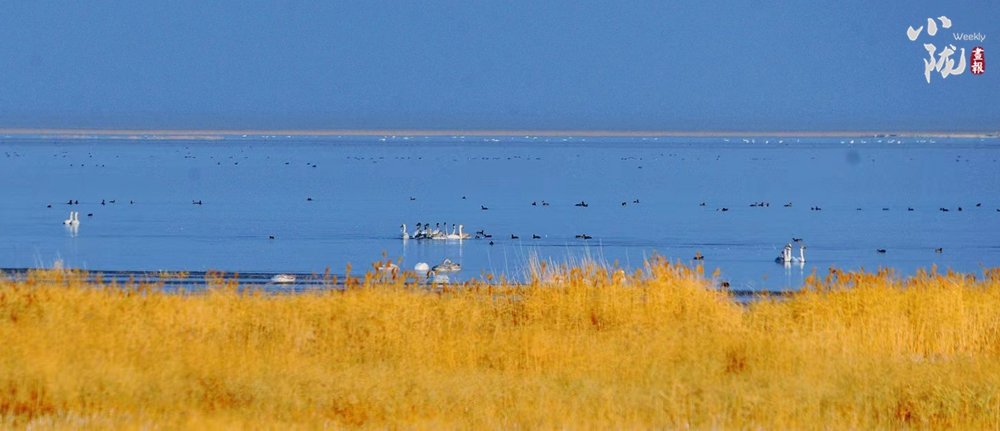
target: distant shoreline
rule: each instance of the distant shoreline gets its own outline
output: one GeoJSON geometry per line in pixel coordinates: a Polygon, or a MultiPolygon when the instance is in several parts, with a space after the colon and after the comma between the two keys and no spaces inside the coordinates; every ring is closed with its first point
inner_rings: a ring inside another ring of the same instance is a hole
{"type": "Polygon", "coordinates": [[[569,137],[703,137],[750,138],[765,137],[788,138],[800,137],[813,138],[884,138],[888,137],[917,138],[998,138],[1000,132],[869,131],[669,131],[642,130],[636,131],[594,130],[509,130],[413,129],[351,129],[295,130],[220,129],[216,130],[177,129],[61,129],[0,128],[0,136],[41,136],[74,139],[104,138],[137,140],[150,139],[222,139],[226,137],[266,137],[275,136],[306,137],[341,136],[480,136],[485,137],[508,136],[569,137]]]}

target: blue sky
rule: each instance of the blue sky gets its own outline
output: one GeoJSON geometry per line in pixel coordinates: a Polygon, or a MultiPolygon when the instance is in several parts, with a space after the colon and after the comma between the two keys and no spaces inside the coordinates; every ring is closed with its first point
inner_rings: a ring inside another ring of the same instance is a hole
{"type": "Polygon", "coordinates": [[[170,2],[100,2],[55,1],[5,2],[0,9],[0,127],[66,128],[439,129],[729,130],[885,130],[994,131],[1000,129],[1000,22],[1000,7],[994,2],[672,2],[504,1],[222,2],[181,0],[170,2]],[[976,77],[969,73],[926,82],[923,74],[926,42],[969,49],[980,44],[986,49],[986,73],[976,77]],[[953,27],[911,43],[905,29],[942,14],[952,19],[953,27]],[[952,41],[951,32],[985,33],[984,43],[952,41]]]}

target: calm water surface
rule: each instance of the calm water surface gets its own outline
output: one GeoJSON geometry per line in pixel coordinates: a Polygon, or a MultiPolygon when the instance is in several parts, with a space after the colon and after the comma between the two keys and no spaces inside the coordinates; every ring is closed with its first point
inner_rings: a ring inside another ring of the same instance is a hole
{"type": "Polygon", "coordinates": [[[0,138],[0,268],[47,266],[60,259],[69,266],[95,270],[219,270],[266,272],[343,272],[346,264],[365,269],[384,254],[408,269],[418,262],[437,263],[447,257],[464,265],[455,279],[479,278],[485,272],[521,277],[532,256],[564,263],[589,258],[633,268],[655,253],[688,263],[697,252],[703,254],[707,274],[719,267],[722,278],[741,288],[795,288],[813,270],[823,273],[832,266],[850,269],[889,266],[905,274],[930,265],[975,273],[1000,263],[1000,147],[996,139],[853,139],[755,139],[454,137],[230,138],[221,141],[63,140],[34,137],[0,138]],[[401,240],[399,225],[419,223],[463,223],[468,233],[483,229],[494,238],[459,242],[401,240]],[[807,264],[786,269],[773,259],[792,237],[805,238],[807,264]],[[72,209],[81,212],[81,224],[75,234],[61,224],[72,209]],[[585,232],[594,239],[574,239],[585,232]]]}

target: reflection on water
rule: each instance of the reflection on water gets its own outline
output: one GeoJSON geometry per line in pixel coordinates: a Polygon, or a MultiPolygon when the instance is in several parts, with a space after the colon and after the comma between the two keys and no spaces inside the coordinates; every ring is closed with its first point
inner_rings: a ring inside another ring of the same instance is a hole
{"type": "Polygon", "coordinates": [[[511,137],[488,143],[476,138],[325,138],[319,139],[186,142],[14,139],[0,141],[0,267],[48,266],[58,258],[75,268],[130,270],[219,270],[301,273],[344,272],[350,262],[354,273],[373,269],[369,263],[388,258],[407,271],[419,263],[435,266],[447,258],[461,265],[461,271],[446,274],[452,281],[493,273],[515,278],[525,276],[533,259],[572,264],[591,260],[633,269],[655,253],[690,264],[702,264],[710,275],[717,267],[734,288],[795,288],[813,271],[823,273],[831,266],[853,269],[891,266],[904,273],[932,265],[974,273],[1000,262],[1000,182],[997,139],[974,139],[844,142],[839,139],[627,139],[511,137]],[[403,225],[443,226],[446,233],[459,224],[477,240],[402,240],[403,225]],[[808,243],[808,262],[777,265],[774,258],[793,237],[808,243]],[[86,226],[59,226],[69,210],[84,213],[86,226]]]}

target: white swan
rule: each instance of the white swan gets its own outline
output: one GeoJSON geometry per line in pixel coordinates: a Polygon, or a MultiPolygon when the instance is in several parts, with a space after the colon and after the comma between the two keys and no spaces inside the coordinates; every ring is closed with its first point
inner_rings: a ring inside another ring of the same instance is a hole
{"type": "Polygon", "coordinates": [[[406,224],[402,224],[401,226],[402,232],[402,239],[405,240],[410,239],[410,237],[407,231],[407,227],[406,224]]]}
{"type": "MultiPolygon", "coordinates": [[[[806,261],[804,257],[804,251],[805,247],[804,245],[800,245],[800,253],[799,257],[791,257],[791,261],[799,263],[805,263],[806,261]]],[[[790,250],[789,253],[790,255],[790,250]]]]}
{"type": "Polygon", "coordinates": [[[447,232],[447,223],[442,230],[440,224],[436,224],[436,226],[432,233],[430,237],[431,239],[440,240],[444,240],[449,239],[449,235],[447,232]]]}
{"type": "Polygon", "coordinates": [[[452,261],[446,257],[441,263],[431,268],[435,273],[442,272],[456,272],[461,270],[461,265],[452,261]]]}
{"type": "Polygon", "coordinates": [[[271,283],[284,284],[294,283],[296,280],[296,276],[292,274],[275,274],[271,279],[271,283]]]}
{"type": "Polygon", "coordinates": [[[394,274],[399,272],[399,268],[397,264],[390,262],[392,261],[387,261],[387,262],[376,264],[376,268],[379,272],[384,273],[390,273],[394,274]]]}
{"type": "Polygon", "coordinates": [[[784,264],[792,262],[792,247],[790,243],[786,244],[782,251],[782,252],[779,256],[774,259],[776,263],[784,264]]]}
{"type": "Polygon", "coordinates": [[[459,224],[456,231],[453,225],[453,230],[451,234],[447,235],[447,239],[452,240],[460,240],[467,239],[471,238],[471,234],[465,233],[463,231],[464,225],[459,224]]]}
{"type": "Polygon", "coordinates": [[[74,211],[71,211],[67,220],[64,220],[64,225],[77,226],[79,225],[79,213],[74,211]]]}

